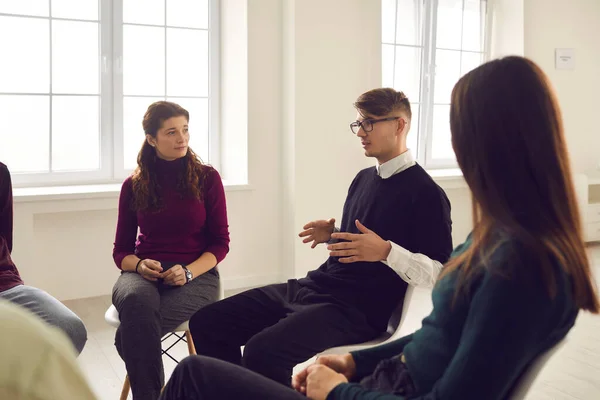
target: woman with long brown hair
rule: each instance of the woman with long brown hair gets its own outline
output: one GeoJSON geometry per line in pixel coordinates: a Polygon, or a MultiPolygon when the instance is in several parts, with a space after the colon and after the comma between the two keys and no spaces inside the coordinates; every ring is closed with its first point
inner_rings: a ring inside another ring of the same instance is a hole
{"type": "Polygon", "coordinates": [[[433,290],[433,311],[415,333],[388,344],[339,356],[324,356],[292,379],[295,391],[266,381],[261,377],[206,358],[191,357],[178,366],[165,390],[164,399],[187,398],[207,398],[218,393],[224,398],[239,395],[244,398],[302,399],[304,394],[315,400],[357,399],[502,399],[509,396],[517,380],[535,358],[558,343],[573,326],[580,309],[598,314],[599,304],[582,235],[559,109],[546,77],[534,63],[522,57],[508,57],[484,64],[463,77],[453,89],[450,119],[453,145],[459,165],[472,192],[474,229],[465,242],[456,248],[433,290]],[[235,376],[224,385],[218,376],[235,376]],[[196,375],[196,382],[190,382],[180,378],[196,375]]]}
{"type": "Polygon", "coordinates": [[[113,255],[116,264],[122,272],[113,289],[113,303],[118,310],[121,323],[116,333],[115,345],[126,365],[134,399],[157,399],[164,382],[164,375],[161,357],[161,337],[188,319],[199,309],[217,299],[219,276],[215,266],[225,257],[229,249],[229,236],[223,184],[217,171],[200,160],[189,146],[189,112],[177,104],[160,100],[149,106],[142,123],[146,137],[138,156],[138,166],[133,174],[124,181],[120,195],[118,220],[113,255]]]}

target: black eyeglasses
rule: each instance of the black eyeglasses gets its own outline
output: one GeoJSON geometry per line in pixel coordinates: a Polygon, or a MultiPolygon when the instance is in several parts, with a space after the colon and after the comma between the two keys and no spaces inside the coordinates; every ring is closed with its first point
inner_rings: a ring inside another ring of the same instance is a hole
{"type": "Polygon", "coordinates": [[[366,119],[362,121],[356,121],[351,123],[350,126],[351,131],[355,134],[359,134],[358,133],[361,127],[365,133],[371,132],[373,129],[375,124],[379,122],[389,121],[396,120],[400,119],[400,117],[386,117],[388,118],[374,119],[366,119]]]}

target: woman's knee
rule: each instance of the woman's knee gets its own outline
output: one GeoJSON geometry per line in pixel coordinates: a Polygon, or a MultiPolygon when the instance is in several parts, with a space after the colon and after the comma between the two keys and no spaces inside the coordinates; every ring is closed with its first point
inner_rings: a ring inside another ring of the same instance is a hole
{"type": "Polygon", "coordinates": [[[180,376],[185,376],[187,379],[199,381],[203,380],[208,381],[214,380],[214,376],[220,376],[227,375],[227,373],[233,371],[235,367],[231,364],[221,360],[200,355],[190,355],[181,360],[178,364],[174,372],[174,373],[180,376]]]}
{"type": "Polygon", "coordinates": [[[120,314],[127,311],[133,310],[137,313],[142,314],[158,312],[160,301],[151,294],[143,293],[133,291],[125,294],[119,299],[119,304],[117,306],[120,314]]]}
{"type": "Polygon", "coordinates": [[[264,333],[259,333],[249,340],[244,347],[242,361],[242,365],[247,368],[256,371],[262,371],[266,365],[270,364],[273,360],[271,359],[275,345],[276,347],[277,340],[264,333]]]}
{"type": "Polygon", "coordinates": [[[33,287],[23,286],[23,298],[27,300],[23,305],[47,323],[56,327],[63,331],[71,341],[78,354],[82,351],[87,340],[87,331],[85,326],[81,319],[72,311],[62,303],[43,290],[33,287]]]}
{"type": "Polygon", "coordinates": [[[75,313],[65,306],[61,304],[61,305],[47,311],[47,322],[62,330],[67,336],[69,338],[78,354],[80,354],[84,347],[87,341],[87,330],[83,322],[75,313]]]}
{"type": "Polygon", "coordinates": [[[149,309],[153,311],[158,311],[160,304],[160,296],[157,287],[151,282],[147,281],[139,275],[130,273],[124,273],[119,278],[113,287],[112,302],[120,313],[129,309],[136,309],[136,311],[142,312],[149,309]]]}
{"type": "Polygon", "coordinates": [[[204,358],[200,356],[196,355],[191,355],[181,359],[176,368],[187,371],[191,372],[198,371],[202,371],[204,364],[204,358]]]}
{"type": "Polygon", "coordinates": [[[81,353],[87,341],[87,330],[82,320],[73,313],[71,317],[70,315],[65,322],[64,320],[63,326],[67,334],[71,340],[77,352],[77,355],[81,353]]]}

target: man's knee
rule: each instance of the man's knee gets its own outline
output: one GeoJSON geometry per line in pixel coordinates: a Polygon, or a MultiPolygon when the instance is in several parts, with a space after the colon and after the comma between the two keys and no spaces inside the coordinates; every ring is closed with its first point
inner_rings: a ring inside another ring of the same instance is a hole
{"type": "Polygon", "coordinates": [[[220,313],[219,307],[219,303],[217,302],[205,306],[200,309],[190,318],[189,327],[195,342],[197,337],[198,340],[203,339],[212,334],[218,335],[218,333],[221,328],[218,321],[218,317],[220,313]]]}

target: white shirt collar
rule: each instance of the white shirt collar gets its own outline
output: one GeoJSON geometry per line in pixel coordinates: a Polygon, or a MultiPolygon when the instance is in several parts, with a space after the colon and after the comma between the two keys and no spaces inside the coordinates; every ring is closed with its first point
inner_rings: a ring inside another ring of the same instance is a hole
{"type": "Polygon", "coordinates": [[[415,165],[416,162],[410,150],[407,151],[380,165],[379,164],[376,166],[378,175],[382,178],[386,179],[415,165]]]}

